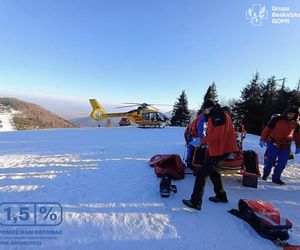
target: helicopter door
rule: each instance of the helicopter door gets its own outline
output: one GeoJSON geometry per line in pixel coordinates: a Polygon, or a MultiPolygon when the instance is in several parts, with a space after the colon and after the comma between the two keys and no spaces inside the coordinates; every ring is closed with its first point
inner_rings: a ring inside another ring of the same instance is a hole
{"type": "Polygon", "coordinates": [[[143,119],[148,121],[151,122],[157,122],[158,120],[158,114],[155,112],[152,112],[148,113],[144,113],[142,117],[143,119]]]}
{"type": "Polygon", "coordinates": [[[150,121],[150,114],[148,113],[144,113],[142,116],[143,119],[149,121],[150,121]]]}
{"type": "Polygon", "coordinates": [[[154,113],[149,113],[150,120],[151,122],[155,122],[156,118],[156,114],[154,113]]]}

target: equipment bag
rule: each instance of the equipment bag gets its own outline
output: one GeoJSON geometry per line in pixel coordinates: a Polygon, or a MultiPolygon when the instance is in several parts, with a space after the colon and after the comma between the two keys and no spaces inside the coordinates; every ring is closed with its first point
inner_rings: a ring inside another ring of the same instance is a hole
{"type": "Polygon", "coordinates": [[[257,188],[258,180],[259,175],[260,177],[259,163],[258,156],[256,152],[252,150],[246,150],[248,151],[243,151],[243,176],[243,186],[257,188]]]}
{"type": "Polygon", "coordinates": [[[283,247],[294,247],[288,249],[297,249],[298,246],[290,246],[285,240],[289,239],[288,229],[292,228],[292,223],[287,219],[281,215],[280,211],[273,207],[270,203],[260,200],[244,199],[240,199],[238,203],[238,209],[232,209],[228,212],[244,220],[251,225],[256,232],[263,237],[273,241],[276,244],[283,247]]]}
{"type": "Polygon", "coordinates": [[[256,175],[260,175],[259,166],[258,156],[256,152],[252,150],[246,150],[248,151],[243,151],[243,160],[244,164],[245,172],[254,174],[256,175]]]}
{"type": "Polygon", "coordinates": [[[153,156],[150,160],[149,165],[154,168],[157,177],[162,177],[163,173],[168,173],[172,179],[183,179],[184,177],[184,165],[179,155],[175,154],[167,154],[163,155],[157,155],[153,156]]]}

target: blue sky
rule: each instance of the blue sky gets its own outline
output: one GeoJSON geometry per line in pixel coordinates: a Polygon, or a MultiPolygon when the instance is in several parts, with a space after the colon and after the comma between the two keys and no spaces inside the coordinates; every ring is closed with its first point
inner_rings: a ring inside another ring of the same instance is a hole
{"type": "Polygon", "coordinates": [[[289,6],[292,11],[300,12],[300,1],[289,0],[281,1],[264,1],[256,2],[244,0],[213,1],[175,0],[55,0],[0,0],[0,95],[8,95],[47,96],[85,101],[92,96],[106,103],[143,102],[172,104],[185,88],[191,109],[200,104],[209,85],[215,80],[220,98],[238,98],[242,89],[256,71],[260,71],[262,79],[274,75],[278,78],[287,77],[287,85],[294,89],[300,77],[300,19],[292,19],[290,24],[276,25],[265,19],[261,27],[253,27],[245,17],[245,11],[254,3],[264,4],[270,13],[272,5],[289,6]]]}

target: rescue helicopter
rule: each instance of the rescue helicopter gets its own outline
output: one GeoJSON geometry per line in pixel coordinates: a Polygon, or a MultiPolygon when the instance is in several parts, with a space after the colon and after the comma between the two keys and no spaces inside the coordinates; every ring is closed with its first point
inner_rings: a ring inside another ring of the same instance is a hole
{"type": "MultiPolygon", "coordinates": [[[[125,108],[137,106],[137,108],[127,112],[117,113],[107,113],[99,103],[96,99],[89,99],[90,103],[93,109],[90,115],[91,118],[97,121],[99,121],[114,117],[126,117],[131,121],[137,124],[138,126],[143,128],[150,127],[164,128],[165,126],[169,125],[169,118],[157,109],[151,105],[164,105],[162,104],[158,104],[136,103],[123,103],[126,104],[131,104],[126,106],[116,107],[119,108],[125,108]]],[[[166,105],[169,106],[171,105],[166,105]]]]}

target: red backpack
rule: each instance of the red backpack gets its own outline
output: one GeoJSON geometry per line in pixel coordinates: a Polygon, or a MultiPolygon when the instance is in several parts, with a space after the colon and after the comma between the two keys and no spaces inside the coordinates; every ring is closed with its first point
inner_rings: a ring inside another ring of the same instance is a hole
{"type": "Polygon", "coordinates": [[[286,241],[289,237],[288,230],[292,227],[292,223],[287,218],[283,217],[279,210],[273,207],[270,203],[260,200],[244,199],[240,199],[238,203],[238,209],[232,209],[228,212],[244,220],[251,225],[256,232],[263,237],[273,241],[276,245],[284,247],[284,249],[299,249],[299,246],[293,246],[289,245],[286,241]]]}
{"type": "Polygon", "coordinates": [[[163,155],[156,155],[151,158],[149,163],[150,167],[153,167],[157,176],[157,177],[161,177],[165,173],[169,174],[172,179],[183,179],[184,177],[184,165],[179,155],[177,154],[165,154],[163,155]]]}

